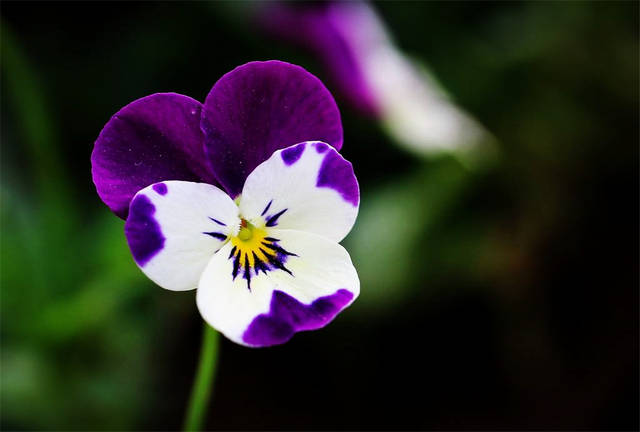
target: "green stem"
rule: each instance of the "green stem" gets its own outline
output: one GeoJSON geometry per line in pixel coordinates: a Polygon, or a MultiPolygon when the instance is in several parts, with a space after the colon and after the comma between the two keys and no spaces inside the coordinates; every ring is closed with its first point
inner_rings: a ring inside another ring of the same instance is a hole
{"type": "Polygon", "coordinates": [[[183,431],[198,431],[202,429],[205,419],[212,388],[213,380],[215,373],[218,354],[218,347],[219,333],[208,325],[204,323],[202,343],[199,362],[188,405],[186,416],[183,427],[183,431]]]}

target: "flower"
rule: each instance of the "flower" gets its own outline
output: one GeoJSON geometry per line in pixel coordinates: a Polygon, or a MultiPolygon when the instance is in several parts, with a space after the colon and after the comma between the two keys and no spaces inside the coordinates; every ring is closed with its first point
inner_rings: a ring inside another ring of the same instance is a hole
{"type": "Polygon", "coordinates": [[[301,67],[278,61],[247,63],[224,75],[213,87],[203,104],[176,93],[156,94],[139,99],[121,109],[107,123],[97,139],[92,156],[92,174],[99,196],[119,217],[126,218],[125,234],[135,262],[149,278],[165,289],[181,291],[197,288],[196,302],[203,319],[233,341],[248,346],[267,346],[286,342],[298,331],[322,328],[359,295],[359,279],[346,250],[338,244],[350,231],[358,213],[359,189],[351,164],[339,154],[343,138],[340,114],[333,98],[321,82],[301,67]]]}
{"type": "Polygon", "coordinates": [[[390,135],[401,145],[420,154],[431,154],[436,152],[458,150],[471,147],[487,136],[478,123],[452,103],[436,83],[427,69],[408,58],[396,47],[383,23],[368,3],[360,1],[346,2],[332,2],[296,7],[288,3],[264,3],[258,14],[259,21],[266,30],[285,39],[304,45],[318,56],[326,66],[334,84],[349,103],[362,112],[380,119],[390,135]]]}

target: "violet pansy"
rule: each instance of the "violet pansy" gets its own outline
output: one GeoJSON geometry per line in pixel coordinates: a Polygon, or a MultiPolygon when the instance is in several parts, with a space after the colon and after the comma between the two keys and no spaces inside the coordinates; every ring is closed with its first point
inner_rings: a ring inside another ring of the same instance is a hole
{"type": "Polygon", "coordinates": [[[92,155],[92,174],[99,196],[119,217],[126,218],[125,233],[135,262],[149,278],[165,289],[180,291],[196,289],[197,306],[204,319],[232,341],[249,346],[267,346],[287,342],[296,332],[323,327],[359,295],[359,280],[348,253],[338,243],[349,233],[357,217],[360,191],[351,164],[339,154],[343,137],[339,111],[331,94],[317,78],[300,67],[277,61],[247,63],[220,78],[202,104],[178,93],[156,94],[134,101],[115,114],[100,133],[92,155]]]}

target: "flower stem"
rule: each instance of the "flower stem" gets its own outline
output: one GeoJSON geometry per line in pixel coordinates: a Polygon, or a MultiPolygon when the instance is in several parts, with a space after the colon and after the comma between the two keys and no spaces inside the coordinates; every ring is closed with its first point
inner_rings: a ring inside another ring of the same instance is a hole
{"type": "Polygon", "coordinates": [[[183,431],[198,431],[202,429],[205,419],[217,363],[219,339],[219,333],[206,323],[204,324],[202,343],[200,354],[199,362],[191,393],[183,426],[183,431]]]}

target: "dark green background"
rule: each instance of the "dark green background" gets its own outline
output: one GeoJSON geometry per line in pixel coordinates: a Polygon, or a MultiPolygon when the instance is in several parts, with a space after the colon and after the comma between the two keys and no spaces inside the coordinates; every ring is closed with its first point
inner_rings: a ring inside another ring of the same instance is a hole
{"type": "MultiPolygon", "coordinates": [[[[491,165],[471,171],[450,156],[419,160],[392,144],[377,123],[351,110],[337,94],[345,131],[344,155],[353,163],[363,192],[360,219],[345,243],[361,276],[362,297],[325,330],[297,335],[288,345],[253,351],[223,340],[208,427],[223,429],[638,429],[638,2],[535,2],[384,2],[375,5],[402,49],[428,63],[446,90],[497,137],[500,157],[491,165]]],[[[172,293],[156,287],[140,273],[130,256],[119,220],[99,201],[91,181],[89,158],[95,138],[110,116],[130,101],[155,92],[176,91],[202,101],[215,81],[224,73],[247,61],[277,58],[302,65],[326,82],[325,69],[310,54],[266,37],[247,17],[246,3],[24,3],[2,2],[2,86],[1,403],[2,429],[174,429],[180,426],[196,363],[202,323],[192,293],[172,293]]]]}

